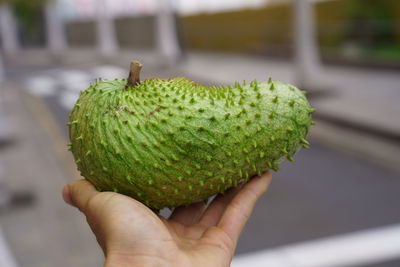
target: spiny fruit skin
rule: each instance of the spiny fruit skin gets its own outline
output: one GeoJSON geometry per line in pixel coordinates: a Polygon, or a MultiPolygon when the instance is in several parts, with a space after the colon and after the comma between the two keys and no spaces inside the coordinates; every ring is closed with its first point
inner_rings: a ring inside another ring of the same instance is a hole
{"type": "Polygon", "coordinates": [[[277,81],[242,83],[227,87],[208,87],[194,83],[184,78],[176,78],[168,80],[148,79],[134,86],[126,88],[127,80],[98,80],[82,93],[70,115],[69,130],[71,142],[70,147],[81,174],[102,191],[115,191],[132,197],[155,209],[185,205],[208,198],[269,169],[278,170],[278,164],[285,159],[293,160],[293,156],[301,146],[308,147],[308,143],[305,139],[312,123],[311,115],[313,111],[303,93],[292,85],[277,81]]]}

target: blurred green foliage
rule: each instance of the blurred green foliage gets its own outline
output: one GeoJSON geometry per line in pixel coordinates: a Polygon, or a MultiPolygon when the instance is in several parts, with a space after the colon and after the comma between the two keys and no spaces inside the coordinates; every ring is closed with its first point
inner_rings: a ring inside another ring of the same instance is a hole
{"type": "Polygon", "coordinates": [[[19,22],[23,28],[33,33],[37,30],[40,25],[40,20],[37,18],[41,15],[43,5],[48,2],[53,0],[0,0],[0,3],[10,4],[14,10],[19,22]]]}
{"type": "Polygon", "coordinates": [[[398,22],[396,19],[395,7],[400,8],[398,4],[399,0],[353,0],[351,1],[346,1],[347,7],[347,15],[349,19],[349,25],[347,34],[347,38],[357,42],[361,45],[367,47],[373,46],[390,45],[395,41],[396,25],[398,22]]]}

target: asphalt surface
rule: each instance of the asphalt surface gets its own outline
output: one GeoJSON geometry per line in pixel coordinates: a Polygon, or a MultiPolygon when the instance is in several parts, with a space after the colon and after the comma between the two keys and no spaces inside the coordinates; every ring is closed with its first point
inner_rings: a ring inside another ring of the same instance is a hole
{"type": "MultiPolygon", "coordinates": [[[[336,150],[310,140],[311,148],[302,150],[295,156],[296,162],[292,163],[286,162],[281,165],[281,170],[273,174],[274,180],[268,193],[258,202],[254,212],[247,225],[240,240],[237,250],[238,254],[304,241],[399,223],[400,219],[400,173],[373,163],[361,158],[355,158],[345,152],[336,150]]],[[[67,144],[67,129],[66,125],[70,108],[66,105],[61,104],[62,95],[69,90],[64,84],[58,84],[55,91],[50,93],[39,94],[44,100],[65,135],[67,144]]],[[[379,266],[385,267],[400,266],[400,261],[396,260],[376,265],[363,265],[372,267],[379,266]]],[[[40,75],[44,74],[51,78],[56,79],[53,73],[43,70],[40,75]]],[[[37,70],[26,77],[34,77],[38,74],[37,70]]],[[[87,76],[92,80],[92,74],[87,76]]],[[[85,73],[89,70],[81,69],[85,73]]],[[[157,69],[152,72],[157,73],[157,69]]]]}

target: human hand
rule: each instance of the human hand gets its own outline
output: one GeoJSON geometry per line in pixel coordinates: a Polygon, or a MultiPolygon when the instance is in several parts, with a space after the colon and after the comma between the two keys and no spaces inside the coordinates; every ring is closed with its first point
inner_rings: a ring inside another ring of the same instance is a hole
{"type": "Polygon", "coordinates": [[[98,192],[91,183],[85,180],[79,180],[64,186],[63,191],[63,197],[66,202],[76,207],[83,212],[105,255],[105,267],[156,266],[199,266],[203,267],[224,266],[229,266],[232,259],[239,236],[252,211],[257,200],[267,189],[272,179],[270,173],[266,173],[261,176],[253,178],[247,183],[236,188],[228,190],[225,194],[217,196],[208,206],[203,202],[195,203],[188,206],[176,208],[168,220],[159,216],[147,207],[134,199],[124,195],[112,192],[98,192]]]}

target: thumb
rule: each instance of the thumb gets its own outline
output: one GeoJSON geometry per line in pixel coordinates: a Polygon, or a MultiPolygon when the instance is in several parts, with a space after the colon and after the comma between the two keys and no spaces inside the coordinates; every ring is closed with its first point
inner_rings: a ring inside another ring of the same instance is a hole
{"type": "Polygon", "coordinates": [[[62,191],[62,195],[65,202],[71,205],[77,207],[81,211],[85,213],[89,202],[93,197],[99,193],[91,183],[84,179],[80,179],[64,186],[62,191]]]}

